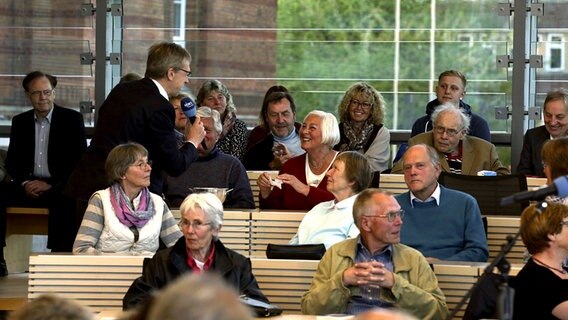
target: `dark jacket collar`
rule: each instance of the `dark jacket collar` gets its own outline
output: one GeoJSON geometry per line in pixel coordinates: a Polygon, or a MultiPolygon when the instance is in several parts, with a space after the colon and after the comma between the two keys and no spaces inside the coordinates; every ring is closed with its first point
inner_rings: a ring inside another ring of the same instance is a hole
{"type": "MultiPolygon", "coordinates": [[[[436,99],[434,99],[427,104],[426,109],[426,114],[430,117],[434,111],[436,107],[440,105],[441,103],[436,99]]],[[[471,106],[461,100],[460,100],[459,104],[460,108],[461,109],[469,116],[471,117],[472,113],[471,108],[471,106]]]]}

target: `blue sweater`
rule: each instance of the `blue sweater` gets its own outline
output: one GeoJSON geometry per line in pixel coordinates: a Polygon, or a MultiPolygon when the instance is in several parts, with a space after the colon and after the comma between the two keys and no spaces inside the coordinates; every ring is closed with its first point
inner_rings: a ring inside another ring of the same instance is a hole
{"type": "Polygon", "coordinates": [[[479,208],[475,199],[470,195],[465,193],[440,186],[440,205],[436,206],[435,201],[424,204],[416,204],[414,208],[410,205],[410,193],[408,192],[395,196],[398,202],[405,213],[401,230],[401,242],[418,250],[426,257],[432,257],[444,260],[459,261],[474,261],[485,262],[488,258],[488,250],[487,241],[479,208]]]}

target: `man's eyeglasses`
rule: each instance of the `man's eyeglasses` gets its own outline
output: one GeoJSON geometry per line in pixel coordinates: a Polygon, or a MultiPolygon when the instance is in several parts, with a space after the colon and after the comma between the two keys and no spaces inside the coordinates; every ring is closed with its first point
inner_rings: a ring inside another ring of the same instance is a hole
{"type": "Polygon", "coordinates": [[[177,68],[177,69],[186,73],[188,75],[186,75],[189,80],[192,74],[192,72],[181,68],[177,68]]]}
{"type": "Polygon", "coordinates": [[[561,220],[560,225],[565,226],[563,225],[568,225],[568,221],[562,221],[561,220]]]}
{"type": "Polygon", "coordinates": [[[445,133],[449,136],[451,137],[455,137],[461,130],[459,130],[448,128],[437,126],[436,127],[435,125],[434,130],[436,133],[441,135],[445,133]]]}
{"type": "Polygon", "coordinates": [[[387,218],[388,222],[392,222],[398,217],[400,217],[402,219],[404,216],[404,210],[400,210],[398,211],[392,211],[385,214],[379,215],[362,215],[365,217],[372,217],[387,218]]]}
{"type": "Polygon", "coordinates": [[[34,97],[38,97],[42,94],[44,95],[42,96],[50,97],[52,94],[54,90],[55,89],[45,89],[47,90],[42,90],[30,92],[30,96],[34,97]]]}
{"type": "Polygon", "coordinates": [[[350,102],[351,105],[356,107],[359,106],[363,109],[368,110],[373,106],[373,104],[368,102],[362,102],[355,99],[351,99],[350,102]]]}
{"type": "Polygon", "coordinates": [[[139,169],[143,169],[147,166],[151,168],[152,166],[152,160],[146,161],[148,162],[143,161],[133,164],[130,166],[135,166],[141,168],[139,169]]]}
{"type": "Polygon", "coordinates": [[[188,228],[190,225],[194,230],[196,229],[200,229],[205,227],[206,226],[212,224],[209,222],[205,223],[201,221],[197,220],[191,222],[187,220],[181,220],[178,224],[179,228],[181,229],[188,228]]]}

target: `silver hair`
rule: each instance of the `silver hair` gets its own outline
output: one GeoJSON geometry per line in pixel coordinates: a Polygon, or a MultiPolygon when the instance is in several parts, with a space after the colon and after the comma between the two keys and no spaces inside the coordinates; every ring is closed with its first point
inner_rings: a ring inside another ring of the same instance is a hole
{"type": "Polygon", "coordinates": [[[304,121],[311,115],[319,117],[322,119],[321,129],[322,133],[322,143],[331,147],[332,148],[339,143],[340,139],[339,125],[336,118],[333,114],[326,112],[318,110],[314,110],[305,115],[304,121]]]}
{"type": "Polygon", "coordinates": [[[180,212],[182,216],[186,212],[190,210],[194,210],[199,207],[203,212],[211,224],[212,229],[218,229],[223,223],[223,205],[216,195],[209,193],[193,193],[186,197],[180,206],[180,212]]]}
{"type": "Polygon", "coordinates": [[[470,120],[469,116],[464,113],[461,109],[455,106],[451,103],[445,103],[443,104],[438,106],[432,114],[431,119],[432,119],[432,123],[435,125],[440,114],[444,113],[445,112],[449,112],[455,114],[460,116],[462,127],[461,129],[465,129],[466,132],[470,131],[469,130],[470,124],[470,120]]]}
{"type": "Polygon", "coordinates": [[[202,106],[197,109],[197,116],[201,117],[202,118],[213,118],[214,126],[214,127],[218,134],[220,134],[221,133],[223,129],[220,115],[218,111],[210,108],[211,107],[202,106]]]}

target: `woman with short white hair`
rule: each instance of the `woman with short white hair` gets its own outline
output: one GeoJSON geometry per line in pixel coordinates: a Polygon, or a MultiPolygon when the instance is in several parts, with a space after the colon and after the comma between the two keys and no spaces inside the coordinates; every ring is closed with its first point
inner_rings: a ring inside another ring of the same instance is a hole
{"type": "Polygon", "coordinates": [[[210,193],[195,193],[188,196],[181,205],[180,210],[181,216],[179,224],[184,236],[179,239],[173,247],[158,251],[151,260],[145,261],[141,277],[135,280],[130,287],[123,300],[123,308],[128,309],[145,302],[152,296],[152,292],[160,289],[185,274],[190,273],[212,272],[220,275],[235,289],[241,294],[260,301],[268,302],[267,298],[262,293],[253,274],[250,260],[238,253],[224,246],[219,239],[219,233],[223,223],[223,206],[220,200],[214,195],[210,193]]]}
{"type": "Polygon", "coordinates": [[[310,210],[316,205],[324,201],[334,200],[334,196],[327,189],[327,179],[326,174],[339,152],[332,149],[340,140],[339,126],[334,115],[323,111],[315,110],[307,114],[300,130],[301,148],[307,152],[285,162],[277,177],[271,177],[266,171],[256,180],[260,190],[260,209],[293,210],[310,210]]]}

